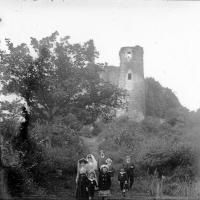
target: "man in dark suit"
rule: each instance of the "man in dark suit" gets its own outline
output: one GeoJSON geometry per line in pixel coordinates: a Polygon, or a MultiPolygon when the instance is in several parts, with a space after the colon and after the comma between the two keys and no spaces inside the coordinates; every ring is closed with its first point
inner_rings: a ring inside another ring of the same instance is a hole
{"type": "Polygon", "coordinates": [[[126,160],[124,166],[124,168],[128,176],[128,181],[129,189],[131,189],[134,181],[134,179],[135,165],[131,162],[131,158],[130,156],[126,156],[126,160]]]}

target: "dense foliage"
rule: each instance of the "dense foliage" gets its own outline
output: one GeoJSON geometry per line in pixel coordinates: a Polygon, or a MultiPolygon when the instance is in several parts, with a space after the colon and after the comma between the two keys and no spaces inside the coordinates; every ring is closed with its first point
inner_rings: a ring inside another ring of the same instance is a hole
{"type": "Polygon", "coordinates": [[[115,168],[119,169],[124,161],[125,155],[131,155],[132,158],[136,166],[136,177],[140,178],[135,187],[136,191],[148,192],[151,188],[155,171],[158,173],[159,177],[166,176],[163,188],[164,193],[170,195],[186,195],[186,190],[189,190],[189,186],[195,188],[194,184],[199,175],[199,165],[200,157],[199,150],[200,142],[199,138],[200,128],[200,119],[199,110],[196,112],[189,112],[189,110],[183,107],[176,96],[171,90],[160,85],[160,83],[151,78],[145,78],[146,88],[146,119],[140,123],[131,122],[125,118],[118,119],[104,126],[100,135],[101,140],[100,149],[105,149],[105,151],[114,161],[115,168]]]}
{"type": "Polygon", "coordinates": [[[165,88],[161,86],[159,82],[156,81],[152,78],[148,78],[145,80],[146,86],[146,114],[149,116],[153,116],[163,118],[166,116],[168,111],[172,109],[176,109],[176,108],[181,106],[181,105],[178,99],[172,91],[171,89],[165,88]]]}
{"type": "Polygon", "coordinates": [[[138,181],[135,189],[141,192],[148,192],[150,189],[150,185],[156,170],[158,173],[159,177],[165,176],[165,184],[163,189],[166,195],[185,195],[184,191],[178,191],[183,184],[192,184],[199,176],[199,165],[200,157],[199,150],[200,142],[199,138],[200,128],[199,124],[194,124],[194,121],[189,125],[180,121],[172,125],[170,121],[165,120],[153,117],[148,117],[141,123],[134,123],[124,118],[117,120],[105,125],[100,135],[101,140],[100,149],[104,149],[107,155],[111,157],[114,161],[114,167],[118,170],[122,165],[127,154],[131,156],[136,166],[135,176],[144,181],[146,181],[145,186],[141,186],[142,181],[138,181]],[[171,188],[172,184],[174,188],[171,188]]]}
{"type": "Polygon", "coordinates": [[[99,76],[99,72],[103,66],[102,64],[95,64],[95,58],[99,56],[91,39],[83,44],[71,44],[68,37],[59,38],[58,31],[51,35],[40,40],[31,37],[31,45],[21,44],[16,46],[8,39],[6,39],[7,47],[7,51],[0,51],[0,73],[2,89],[2,94],[15,94],[24,101],[1,102],[1,106],[0,117],[2,122],[0,131],[3,136],[3,146],[8,145],[13,152],[12,154],[3,156],[6,158],[18,158],[19,162],[14,165],[10,162],[6,166],[10,191],[12,195],[19,195],[23,193],[34,193],[47,186],[47,177],[59,170],[67,171],[68,173],[75,172],[77,160],[87,152],[87,148],[82,144],[77,133],[83,125],[93,123],[99,118],[107,116],[113,108],[121,106],[125,96],[125,92],[112,85],[101,80],[99,76]],[[25,115],[20,111],[23,104],[30,110],[25,115]],[[15,182],[12,177],[16,177],[15,182]]]}
{"type": "MultiPolygon", "coordinates": [[[[117,170],[122,164],[126,155],[130,154],[136,165],[136,176],[144,178],[151,176],[157,170],[159,174],[167,177],[166,181],[171,184],[178,180],[182,182],[193,181],[199,172],[198,166],[199,156],[200,109],[196,112],[190,112],[181,105],[177,97],[170,89],[162,87],[160,83],[151,78],[146,78],[146,119],[140,123],[135,123],[124,118],[112,120],[113,109],[124,105],[125,92],[114,86],[100,79],[99,73],[104,65],[94,63],[98,55],[92,40],[81,44],[70,44],[69,37],[59,38],[57,31],[50,36],[39,40],[31,38],[31,45],[21,44],[15,47],[11,41],[7,39],[8,51],[0,51],[0,74],[3,94],[16,94],[22,98],[28,110],[21,111],[23,101],[1,102],[0,119],[0,132],[3,137],[2,144],[5,150],[2,159],[8,175],[8,183],[12,195],[27,193],[39,193],[43,194],[53,190],[49,187],[48,178],[52,182],[56,180],[55,175],[59,170],[65,171],[68,177],[75,172],[77,159],[86,154],[88,150],[81,141],[79,135],[93,136],[97,134],[101,143],[98,149],[103,149],[113,160],[114,166],[117,170]]],[[[141,185],[140,192],[145,187],[141,185]]]]}
{"type": "Polygon", "coordinates": [[[51,36],[38,40],[34,38],[31,38],[31,48],[29,48],[27,44],[21,44],[15,47],[9,39],[6,39],[8,51],[0,51],[1,60],[0,64],[1,80],[3,87],[2,91],[6,94],[11,93],[15,93],[24,99],[31,111],[31,120],[53,120],[58,117],[64,117],[70,113],[75,115],[78,120],[83,124],[92,123],[102,114],[109,111],[114,107],[122,105],[123,93],[121,90],[114,86],[101,80],[98,73],[102,65],[95,64],[94,60],[98,55],[92,40],[90,40],[82,45],[80,44],[70,44],[69,37],[66,37],[58,39],[58,32],[54,32],[51,36]],[[31,50],[34,51],[35,56],[32,57],[31,50]]]}

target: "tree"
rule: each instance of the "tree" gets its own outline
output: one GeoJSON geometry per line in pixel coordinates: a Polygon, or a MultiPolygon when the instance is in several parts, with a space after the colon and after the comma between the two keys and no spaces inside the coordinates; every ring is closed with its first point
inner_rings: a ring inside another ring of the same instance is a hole
{"type": "MultiPolygon", "coordinates": [[[[81,127],[81,125],[95,122],[97,118],[109,112],[114,108],[122,105],[123,99],[125,96],[123,91],[112,85],[101,80],[99,76],[99,72],[103,65],[99,64],[95,64],[95,59],[98,55],[92,39],[82,44],[70,44],[69,37],[59,38],[58,31],[51,35],[40,40],[32,38],[30,47],[26,44],[21,44],[15,47],[9,39],[6,39],[8,51],[0,51],[0,79],[2,86],[2,91],[5,95],[13,93],[19,96],[24,100],[30,111],[28,115],[24,114],[24,118],[29,117],[25,121],[21,123],[20,130],[12,140],[12,145],[17,151],[21,152],[21,161],[22,167],[15,172],[25,175],[22,185],[28,180],[39,183],[40,177],[46,176],[47,172],[42,169],[53,170],[60,168],[69,168],[74,171],[77,159],[87,150],[80,142],[77,132],[81,127]]],[[[8,108],[10,112],[5,115],[7,113],[0,113],[4,119],[18,116],[18,107],[17,102],[11,105],[7,102],[1,104],[2,108],[8,108]]]]}
{"type": "Polygon", "coordinates": [[[82,124],[94,122],[102,113],[108,112],[115,107],[121,106],[123,101],[124,95],[123,91],[112,85],[104,82],[100,79],[99,75],[102,65],[100,64],[95,64],[95,60],[98,56],[93,40],[90,40],[82,45],[80,44],[70,44],[68,36],[58,39],[59,33],[55,31],[52,35],[39,40],[35,38],[31,38],[31,47],[37,56],[35,57],[30,53],[31,51],[27,44],[21,44],[15,47],[9,39],[6,39],[8,50],[7,52],[3,51],[0,52],[1,60],[0,64],[1,82],[4,94],[14,93],[20,96],[25,100],[31,111],[32,120],[38,119],[51,121],[56,117],[65,117],[70,113],[76,116],[77,118],[82,124]]]}
{"type": "Polygon", "coordinates": [[[152,116],[162,118],[166,118],[166,116],[169,110],[172,110],[182,108],[182,107],[178,99],[171,89],[162,87],[159,82],[156,81],[152,78],[148,78],[145,80],[146,86],[146,115],[148,116],[152,116]]]}
{"type": "Polygon", "coordinates": [[[20,99],[15,100],[11,101],[13,102],[5,101],[0,102],[0,107],[1,107],[0,111],[0,115],[1,121],[5,120],[6,119],[10,119],[12,121],[16,121],[16,122],[20,121],[21,117],[21,113],[20,111],[23,104],[22,103],[20,99]]]}

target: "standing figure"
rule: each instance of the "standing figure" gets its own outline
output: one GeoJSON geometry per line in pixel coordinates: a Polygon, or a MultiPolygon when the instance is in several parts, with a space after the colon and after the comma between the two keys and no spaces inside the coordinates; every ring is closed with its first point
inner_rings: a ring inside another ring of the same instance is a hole
{"type": "Polygon", "coordinates": [[[128,191],[128,176],[125,170],[123,169],[125,168],[121,168],[121,169],[118,175],[118,180],[120,184],[120,188],[123,196],[125,197],[125,193],[127,189],[128,191]]]}
{"type": "Polygon", "coordinates": [[[95,158],[92,154],[88,154],[86,158],[87,162],[88,162],[87,165],[87,171],[88,173],[93,172],[97,170],[97,162],[95,158]]]}
{"type": "Polygon", "coordinates": [[[99,197],[102,197],[102,200],[105,200],[105,198],[110,196],[111,195],[110,191],[111,185],[111,177],[109,173],[108,172],[108,167],[107,165],[103,165],[100,167],[99,180],[99,197]]]}
{"type": "Polygon", "coordinates": [[[126,156],[126,161],[124,165],[125,170],[128,176],[128,181],[129,189],[131,189],[134,181],[134,175],[135,167],[133,163],[132,164],[130,156],[126,156]]]}
{"type": "Polygon", "coordinates": [[[150,186],[151,190],[151,194],[154,195],[159,198],[160,197],[162,196],[163,186],[163,182],[165,178],[162,174],[162,173],[161,169],[158,169],[156,168],[153,174],[152,179],[151,188],[150,186]]]}
{"type": "Polygon", "coordinates": [[[77,170],[76,183],[78,182],[78,178],[80,173],[80,171],[83,167],[86,171],[87,169],[87,163],[88,163],[86,159],[84,158],[83,158],[79,160],[77,166],[77,170]]]}
{"type": "Polygon", "coordinates": [[[95,172],[90,172],[88,175],[89,182],[88,186],[89,200],[94,200],[94,195],[96,189],[97,191],[97,185],[98,187],[97,182],[96,176],[95,172]]]}
{"type": "Polygon", "coordinates": [[[79,200],[88,200],[89,197],[88,192],[89,181],[86,173],[86,167],[87,161],[83,158],[78,161],[78,165],[76,181],[76,199],[79,200]]]}
{"type": "Polygon", "coordinates": [[[115,170],[112,165],[112,159],[108,158],[106,159],[106,163],[108,167],[108,172],[112,178],[113,177],[114,177],[115,170]]]}
{"type": "Polygon", "coordinates": [[[98,160],[98,168],[99,170],[101,166],[106,164],[106,158],[104,153],[103,150],[100,150],[100,154],[98,160]]]}

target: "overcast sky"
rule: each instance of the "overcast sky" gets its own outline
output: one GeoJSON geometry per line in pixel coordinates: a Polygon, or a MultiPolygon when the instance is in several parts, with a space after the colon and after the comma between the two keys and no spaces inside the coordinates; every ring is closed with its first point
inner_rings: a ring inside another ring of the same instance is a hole
{"type": "Polygon", "coordinates": [[[95,45],[100,54],[99,62],[107,62],[111,65],[119,66],[119,49],[123,46],[128,46],[141,45],[144,49],[144,65],[145,77],[153,77],[160,82],[163,86],[171,88],[178,97],[182,104],[191,110],[195,110],[200,107],[200,2],[194,1],[163,1],[105,0],[56,0],[52,1],[48,0],[0,0],[0,16],[2,20],[0,23],[0,48],[4,48],[4,38],[10,38],[16,44],[23,42],[30,43],[30,37],[35,37],[39,39],[50,34],[56,30],[63,36],[67,35],[71,36],[71,42],[84,42],[90,39],[94,39],[95,45]]]}

